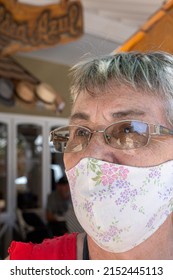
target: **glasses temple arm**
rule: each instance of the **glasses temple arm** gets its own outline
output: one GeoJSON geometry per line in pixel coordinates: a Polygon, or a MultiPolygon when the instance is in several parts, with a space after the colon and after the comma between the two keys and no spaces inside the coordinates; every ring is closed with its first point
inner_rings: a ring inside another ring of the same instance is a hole
{"type": "Polygon", "coordinates": [[[153,125],[153,129],[151,133],[149,134],[154,135],[173,135],[173,130],[170,129],[161,125],[153,125]]]}

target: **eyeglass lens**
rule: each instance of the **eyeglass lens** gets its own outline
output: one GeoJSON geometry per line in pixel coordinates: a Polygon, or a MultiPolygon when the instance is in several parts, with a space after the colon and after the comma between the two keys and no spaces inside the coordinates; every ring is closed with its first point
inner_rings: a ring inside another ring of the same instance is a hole
{"type": "Polygon", "coordinates": [[[148,139],[149,133],[148,124],[142,122],[136,121],[124,121],[126,122],[121,122],[114,124],[110,125],[109,127],[105,129],[105,136],[106,140],[109,144],[111,146],[118,149],[133,149],[138,148],[144,146],[148,143],[148,139]]]}
{"type": "MultiPolygon", "coordinates": [[[[149,135],[149,131],[148,124],[138,121],[123,121],[112,124],[103,131],[104,136],[107,143],[112,147],[119,149],[133,149],[145,146],[148,142],[149,135]]],[[[71,125],[73,126],[69,126],[54,130],[52,137],[53,143],[56,151],[63,153],[74,152],[78,152],[84,149],[88,144],[93,133],[93,132],[84,127],[76,126],[71,125]]]]}
{"type": "Polygon", "coordinates": [[[80,151],[85,148],[88,144],[91,134],[90,130],[87,130],[86,128],[78,126],[68,126],[60,129],[55,130],[53,133],[53,144],[55,148],[56,151],[61,152],[67,152],[65,153],[72,152],[76,152],[80,151]]]}

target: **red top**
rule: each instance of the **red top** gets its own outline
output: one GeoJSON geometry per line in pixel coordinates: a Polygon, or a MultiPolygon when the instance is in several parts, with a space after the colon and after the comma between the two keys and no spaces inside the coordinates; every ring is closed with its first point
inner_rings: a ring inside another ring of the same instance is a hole
{"type": "Polygon", "coordinates": [[[66,234],[62,236],[58,237],[55,237],[51,239],[45,239],[42,243],[38,244],[34,244],[30,242],[28,243],[12,241],[12,242],[8,250],[8,252],[10,256],[10,260],[76,260],[76,244],[77,234],[79,233],[74,233],[70,234],[66,234]]]}

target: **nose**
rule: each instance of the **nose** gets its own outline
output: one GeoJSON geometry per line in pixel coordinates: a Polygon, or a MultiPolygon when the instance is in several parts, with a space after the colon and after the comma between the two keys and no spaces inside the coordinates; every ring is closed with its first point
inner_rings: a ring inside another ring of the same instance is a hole
{"type": "Polygon", "coordinates": [[[89,157],[96,158],[96,159],[110,162],[115,163],[120,163],[120,160],[122,156],[119,155],[123,153],[122,152],[115,149],[108,145],[106,141],[102,130],[96,130],[98,131],[94,131],[87,146],[83,152],[83,156],[85,157],[89,157]]]}

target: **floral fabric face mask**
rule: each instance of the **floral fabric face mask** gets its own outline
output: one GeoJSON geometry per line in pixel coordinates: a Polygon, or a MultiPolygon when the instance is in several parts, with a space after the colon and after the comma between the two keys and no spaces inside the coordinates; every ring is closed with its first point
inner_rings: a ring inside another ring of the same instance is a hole
{"type": "Polygon", "coordinates": [[[103,249],[112,252],[122,252],[130,250],[148,238],[161,226],[173,209],[173,160],[153,167],[136,167],[120,165],[99,160],[92,158],[84,158],[74,167],[66,172],[70,185],[72,198],[76,215],[80,223],[89,236],[103,249]]]}

